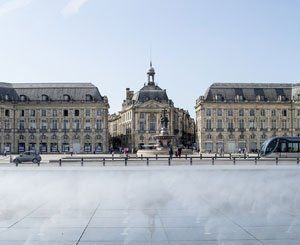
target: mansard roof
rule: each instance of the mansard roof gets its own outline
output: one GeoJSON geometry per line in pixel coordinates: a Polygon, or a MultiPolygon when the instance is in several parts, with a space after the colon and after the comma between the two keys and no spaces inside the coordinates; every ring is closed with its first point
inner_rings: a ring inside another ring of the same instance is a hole
{"type": "Polygon", "coordinates": [[[278,101],[280,97],[282,101],[287,101],[291,100],[292,96],[292,92],[293,84],[289,83],[213,83],[207,90],[204,96],[204,101],[234,101],[238,100],[247,101],[257,101],[259,96],[260,101],[278,101]]]}
{"type": "Polygon", "coordinates": [[[166,90],[161,89],[160,87],[154,84],[148,84],[143,87],[137,92],[134,95],[132,99],[133,101],[134,99],[135,103],[141,103],[145,102],[149,100],[155,100],[160,102],[164,102],[168,103],[169,101],[166,91],[166,90]]]}
{"type": "Polygon", "coordinates": [[[9,96],[11,100],[18,101],[23,97],[30,101],[38,101],[43,99],[43,96],[47,98],[51,101],[56,101],[65,100],[65,96],[68,96],[71,101],[83,101],[88,99],[94,101],[103,101],[103,98],[100,93],[97,87],[90,83],[0,83],[0,99],[5,100],[5,97],[9,96]]]}

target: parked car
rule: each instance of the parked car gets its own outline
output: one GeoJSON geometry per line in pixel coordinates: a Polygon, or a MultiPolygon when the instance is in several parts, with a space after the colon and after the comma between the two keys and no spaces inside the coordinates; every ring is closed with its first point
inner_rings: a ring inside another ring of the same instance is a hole
{"type": "Polygon", "coordinates": [[[39,154],[39,153],[32,151],[27,151],[22,153],[13,160],[14,163],[31,162],[35,163],[39,163],[42,160],[40,155],[39,154]]]}

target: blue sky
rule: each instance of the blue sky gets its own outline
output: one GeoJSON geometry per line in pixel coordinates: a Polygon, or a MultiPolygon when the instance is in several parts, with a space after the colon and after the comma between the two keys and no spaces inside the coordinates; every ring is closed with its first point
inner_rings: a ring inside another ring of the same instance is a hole
{"type": "Polygon", "coordinates": [[[92,82],[98,86],[102,94],[108,96],[111,107],[110,113],[120,110],[126,87],[137,90],[146,82],[146,72],[149,66],[150,50],[152,48],[152,60],[157,73],[156,80],[160,87],[167,89],[169,97],[174,101],[175,105],[189,110],[193,116],[196,97],[203,94],[212,82],[299,82],[300,60],[300,1],[270,0],[206,0],[87,0],[0,0],[0,81],[7,82],[92,82]]]}

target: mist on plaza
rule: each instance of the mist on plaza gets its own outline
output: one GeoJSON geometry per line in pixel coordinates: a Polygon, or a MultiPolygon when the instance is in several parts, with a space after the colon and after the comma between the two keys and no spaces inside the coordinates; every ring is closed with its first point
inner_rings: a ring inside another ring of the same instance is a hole
{"type": "MultiPolygon", "coordinates": [[[[195,217],[195,221],[204,219],[205,229],[207,233],[218,233],[214,216],[220,214],[227,216],[249,214],[260,214],[268,220],[273,218],[280,213],[296,216],[300,214],[300,205],[299,186],[300,178],[298,171],[262,170],[234,171],[236,170],[225,171],[195,170],[189,171],[185,168],[165,171],[163,167],[160,171],[104,171],[96,170],[92,172],[88,171],[32,171],[15,172],[3,171],[0,175],[0,220],[17,219],[26,215],[33,210],[41,208],[46,210],[51,218],[38,228],[46,231],[49,227],[57,225],[58,221],[67,216],[70,210],[78,210],[75,217],[84,217],[92,212],[100,204],[99,208],[104,210],[111,209],[135,210],[139,213],[153,218],[162,210],[175,210],[184,209],[186,215],[195,217]]],[[[122,224],[125,230],[127,220],[122,224]]]]}

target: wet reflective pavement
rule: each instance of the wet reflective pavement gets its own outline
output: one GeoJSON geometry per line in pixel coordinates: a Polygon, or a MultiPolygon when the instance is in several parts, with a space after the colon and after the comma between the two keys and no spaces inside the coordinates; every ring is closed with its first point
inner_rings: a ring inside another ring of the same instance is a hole
{"type": "Polygon", "coordinates": [[[61,169],[52,171],[36,169],[0,171],[0,244],[108,244],[116,245],[121,244],[176,244],[180,245],[203,244],[300,244],[300,196],[299,192],[300,172],[298,168],[240,169],[208,169],[185,167],[175,167],[145,168],[105,171],[97,169],[61,169]]]}

